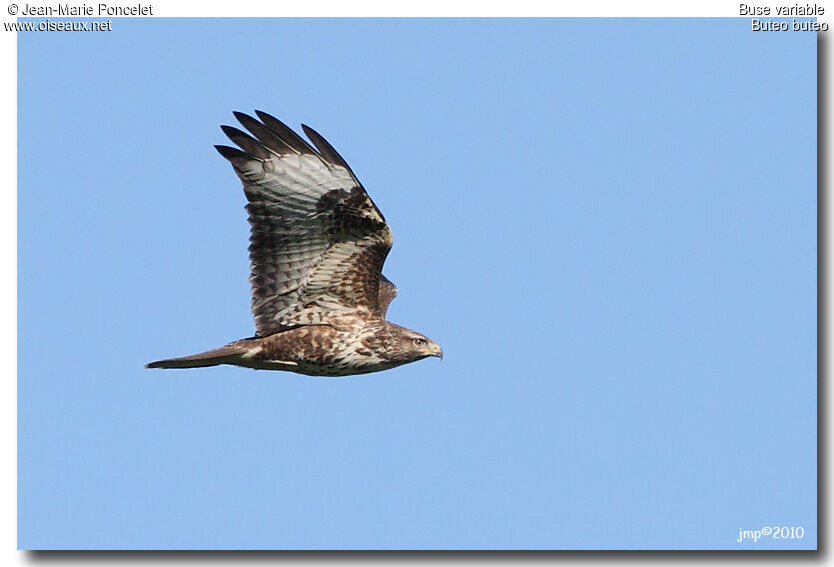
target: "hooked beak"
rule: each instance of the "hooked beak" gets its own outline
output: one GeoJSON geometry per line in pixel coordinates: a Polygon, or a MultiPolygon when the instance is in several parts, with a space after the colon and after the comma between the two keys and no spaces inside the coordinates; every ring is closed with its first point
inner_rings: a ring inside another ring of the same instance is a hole
{"type": "Polygon", "coordinates": [[[432,343],[429,348],[430,352],[430,356],[435,356],[440,358],[441,360],[443,357],[443,352],[440,346],[435,343],[432,343]]]}

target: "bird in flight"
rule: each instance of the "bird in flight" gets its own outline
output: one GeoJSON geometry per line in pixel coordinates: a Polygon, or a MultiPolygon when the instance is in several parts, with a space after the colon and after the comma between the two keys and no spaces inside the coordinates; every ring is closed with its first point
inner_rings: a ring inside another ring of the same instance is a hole
{"type": "Polygon", "coordinates": [[[194,368],[227,364],[259,369],[284,370],[314,376],[344,376],[384,370],[432,356],[442,357],[442,349],[424,335],[384,320],[388,307],[398,290],[381,272],[393,242],[388,224],[346,162],[320,134],[303,124],[302,129],[315,148],[274,116],[256,110],[257,119],[241,112],[233,113],[248,133],[230,126],[221,126],[224,132],[240,149],[218,144],[217,151],[230,162],[243,184],[251,230],[249,251],[250,255],[251,306],[256,330],[255,335],[203,353],[148,363],[147,368],[194,368]]]}

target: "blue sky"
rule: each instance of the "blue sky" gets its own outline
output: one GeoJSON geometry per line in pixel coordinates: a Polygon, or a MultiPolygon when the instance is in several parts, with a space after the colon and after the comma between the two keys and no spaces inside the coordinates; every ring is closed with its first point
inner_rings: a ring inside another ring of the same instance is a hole
{"type": "Polygon", "coordinates": [[[747,19],[382,20],[118,19],[109,33],[19,33],[19,547],[24,548],[330,548],[807,549],[816,547],[816,36],[802,33],[752,33],[747,19]],[[187,371],[145,371],[149,360],[197,352],[251,335],[245,202],[237,177],[211,146],[226,141],[218,126],[257,107],[296,127],[304,121],[322,133],[348,161],[388,220],[396,241],[384,271],[400,288],[388,319],[420,331],[442,344],[446,356],[367,376],[331,380],[229,367],[187,371]],[[802,525],[804,539],[737,541],[740,529],[802,525]]]}

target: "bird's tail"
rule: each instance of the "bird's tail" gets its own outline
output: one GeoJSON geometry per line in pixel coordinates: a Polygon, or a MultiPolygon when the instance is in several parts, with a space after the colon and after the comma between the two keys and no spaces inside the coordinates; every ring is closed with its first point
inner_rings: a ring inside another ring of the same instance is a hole
{"type": "Polygon", "coordinates": [[[232,344],[201,353],[183,357],[161,360],[152,362],[145,365],[146,368],[191,368],[208,367],[228,363],[233,364],[240,359],[242,355],[248,352],[247,348],[237,345],[232,344]]]}

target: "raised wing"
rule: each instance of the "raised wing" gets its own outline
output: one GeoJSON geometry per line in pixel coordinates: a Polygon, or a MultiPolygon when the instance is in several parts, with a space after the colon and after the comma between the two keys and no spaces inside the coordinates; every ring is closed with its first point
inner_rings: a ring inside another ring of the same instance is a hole
{"type": "Polygon", "coordinates": [[[388,304],[380,305],[381,269],[392,244],[392,236],[384,218],[340,155],[315,131],[305,126],[304,131],[315,145],[316,150],[278,119],[256,110],[259,120],[237,111],[235,116],[251,135],[230,126],[222,126],[223,130],[241,149],[224,146],[214,146],[232,165],[243,183],[251,228],[250,247],[252,307],[257,335],[263,336],[301,325],[326,323],[335,316],[359,312],[383,316],[388,304]]]}

